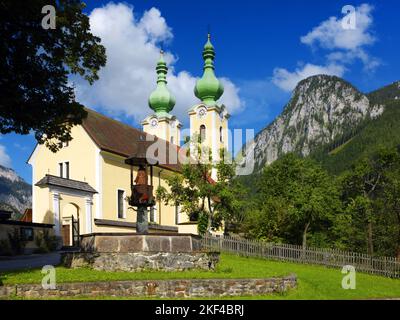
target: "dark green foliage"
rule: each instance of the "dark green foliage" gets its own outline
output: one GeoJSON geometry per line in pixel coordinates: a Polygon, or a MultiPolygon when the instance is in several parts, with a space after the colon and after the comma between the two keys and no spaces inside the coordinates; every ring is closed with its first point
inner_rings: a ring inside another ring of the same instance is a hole
{"type": "Polygon", "coordinates": [[[35,236],[34,240],[37,247],[37,248],[34,253],[46,253],[54,251],[57,249],[58,242],[58,238],[56,236],[50,235],[49,231],[48,230],[44,230],[42,231],[38,231],[35,236]]]}
{"type": "Polygon", "coordinates": [[[100,38],[94,36],[90,33],[89,18],[82,11],[84,4],[79,0],[38,0],[32,1],[12,0],[0,0],[0,134],[14,132],[20,134],[28,134],[33,131],[38,142],[45,143],[51,150],[55,151],[62,147],[62,143],[71,139],[70,130],[73,125],[80,124],[86,113],[82,105],[75,101],[74,90],[68,83],[68,75],[73,74],[78,74],[90,83],[98,79],[98,71],[106,63],[105,49],[100,43],[100,38]],[[40,12],[45,5],[53,5],[56,10],[56,28],[46,30],[41,27],[42,20],[45,15],[40,12]]]}
{"type": "Polygon", "coordinates": [[[357,251],[366,252],[370,254],[389,255],[400,255],[400,187],[400,155],[396,149],[383,148],[370,157],[362,159],[355,164],[352,169],[342,174],[340,178],[342,189],[342,198],[348,217],[340,231],[347,247],[357,251]]]}
{"type": "Polygon", "coordinates": [[[310,160],[300,158],[293,154],[288,154],[265,168],[258,184],[257,195],[246,222],[246,231],[249,236],[274,241],[283,241],[306,246],[309,233],[313,234],[310,239],[312,243],[316,242],[321,243],[323,237],[320,232],[328,233],[336,212],[340,210],[339,193],[333,179],[318,165],[310,160]]]}
{"type": "Polygon", "coordinates": [[[368,94],[368,97],[373,104],[383,104],[388,102],[389,101],[400,99],[400,80],[389,85],[372,92],[368,94]]]}
{"type": "Polygon", "coordinates": [[[282,156],[273,164],[264,168],[262,173],[258,173],[248,177],[241,177],[237,179],[251,190],[248,195],[250,203],[243,230],[250,237],[270,241],[300,244],[305,234],[307,243],[320,247],[332,247],[377,255],[395,256],[400,257],[400,90],[398,82],[369,94],[371,105],[385,105],[383,114],[372,120],[370,116],[361,122],[342,129],[343,135],[337,136],[331,144],[311,146],[312,154],[306,159],[300,159],[293,155],[282,156]],[[312,159],[321,165],[323,170],[314,164],[313,170],[312,159]],[[307,221],[311,221],[309,231],[305,228],[307,221]],[[315,196],[311,192],[315,187],[315,196]]]}
{"type": "Polygon", "coordinates": [[[374,120],[368,120],[362,124],[360,128],[353,129],[353,131],[348,131],[345,136],[339,138],[331,145],[325,146],[322,150],[318,150],[311,155],[311,157],[322,163],[323,167],[333,174],[339,174],[344,171],[350,169],[352,165],[358,160],[366,156],[369,156],[383,147],[393,148],[400,145],[400,101],[391,101],[386,103],[385,110],[381,116],[374,120]],[[335,147],[341,149],[336,152],[331,152],[335,147]]]}
{"type": "MultiPolygon", "coordinates": [[[[214,165],[202,156],[209,154],[209,150],[197,143],[197,138],[193,137],[193,150],[199,150],[191,155],[191,163],[182,165],[182,174],[172,176],[167,179],[169,190],[163,187],[159,187],[157,191],[157,198],[163,201],[167,204],[180,206],[181,212],[185,212],[189,217],[194,215],[198,217],[198,230],[200,234],[217,230],[225,223],[225,232],[228,225],[236,225],[241,223],[244,213],[244,203],[243,198],[245,195],[241,184],[234,178],[235,174],[235,163],[222,160],[218,164],[214,165]],[[218,173],[216,182],[211,177],[212,169],[216,169],[218,173]]],[[[221,149],[221,159],[225,159],[222,154],[226,152],[221,149]]]]}
{"type": "Polygon", "coordinates": [[[11,246],[11,251],[13,255],[23,254],[26,245],[26,241],[22,239],[19,228],[14,228],[12,232],[8,233],[8,237],[10,248],[11,246]]]}
{"type": "Polygon", "coordinates": [[[256,196],[251,199],[243,228],[248,237],[277,242],[339,248],[344,250],[368,253],[372,255],[400,256],[400,154],[397,148],[381,148],[370,156],[366,156],[357,161],[349,170],[336,177],[330,175],[318,165],[308,159],[302,159],[290,153],[265,168],[257,183],[256,196]]]}
{"type": "Polygon", "coordinates": [[[13,252],[10,243],[11,242],[7,239],[1,239],[0,242],[0,255],[5,256],[9,256],[13,255],[13,252]]]}

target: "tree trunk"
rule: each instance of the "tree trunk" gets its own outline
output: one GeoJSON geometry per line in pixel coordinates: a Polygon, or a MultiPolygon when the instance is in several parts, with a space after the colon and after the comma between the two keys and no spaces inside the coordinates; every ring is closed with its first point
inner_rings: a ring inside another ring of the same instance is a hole
{"type": "Polygon", "coordinates": [[[208,202],[209,209],[208,224],[207,231],[210,235],[211,233],[212,226],[213,220],[213,211],[211,205],[211,201],[209,197],[207,198],[208,202]]]}
{"type": "Polygon", "coordinates": [[[396,256],[399,261],[400,259],[400,212],[396,210],[396,212],[398,223],[398,230],[397,243],[397,247],[396,256]]]}
{"type": "Polygon", "coordinates": [[[374,251],[373,244],[373,231],[372,222],[368,222],[368,235],[367,239],[368,247],[368,253],[369,255],[373,255],[374,251]]]}
{"type": "Polygon", "coordinates": [[[302,243],[303,249],[306,249],[307,243],[307,235],[308,229],[310,225],[310,223],[312,222],[308,221],[305,226],[303,234],[303,239],[302,243]]]}

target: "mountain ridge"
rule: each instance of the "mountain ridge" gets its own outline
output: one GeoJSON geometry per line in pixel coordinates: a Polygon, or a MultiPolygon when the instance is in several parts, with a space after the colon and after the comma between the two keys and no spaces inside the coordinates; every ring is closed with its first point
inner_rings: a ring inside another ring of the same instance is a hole
{"type": "MultiPolygon", "coordinates": [[[[381,88],[367,94],[363,93],[350,83],[336,76],[316,75],[300,81],[294,90],[291,99],[285,106],[281,114],[255,136],[254,140],[244,147],[244,157],[238,162],[250,161],[251,153],[254,149],[255,170],[259,171],[265,164],[270,164],[286,153],[293,152],[303,156],[307,156],[320,147],[329,144],[346,136],[352,136],[357,129],[367,122],[375,119],[384,113],[385,104],[379,101],[383,99],[379,96],[381,88]]],[[[396,90],[391,87],[399,84],[396,82],[383,88],[393,96],[397,96],[396,90]]]]}
{"type": "Polygon", "coordinates": [[[32,199],[31,190],[31,185],[19,176],[17,174],[13,169],[5,167],[0,164],[0,209],[14,212],[13,213],[13,219],[17,219],[23,214],[25,209],[31,208],[32,199]]]}

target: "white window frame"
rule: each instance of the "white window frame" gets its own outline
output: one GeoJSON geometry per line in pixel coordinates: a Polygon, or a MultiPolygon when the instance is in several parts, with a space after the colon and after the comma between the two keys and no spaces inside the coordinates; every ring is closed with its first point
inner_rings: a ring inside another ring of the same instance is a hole
{"type": "Polygon", "coordinates": [[[158,211],[157,204],[156,204],[149,209],[152,210],[153,210],[154,220],[151,220],[151,210],[150,213],[150,222],[157,223],[158,223],[158,211]]]}
{"type": "Polygon", "coordinates": [[[125,189],[119,188],[117,188],[116,193],[116,213],[117,219],[126,219],[126,203],[125,199],[126,195],[125,189]],[[122,191],[123,193],[122,203],[123,203],[122,213],[122,217],[119,217],[119,197],[119,191],[122,191]]]}
{"type": "Polygon", "coordinates": [[[64,177],[64,162],[59,162],[58,165],[58,176],[62,178],[64,177]]]}
{"type": "Polygon", "coordinates": [[[66,179],[70,179],[71,175],[71,170],[70,161],[68,160],[69,161],[64,161],[63,169],[64,173],[63,171],[63,175],[66,179]],[[68,162],[68,178],[67,175],[67,165],[66,165],[68,162]]]}
{"type": "Polygon", "coordinates": [[[59,162],[58,165],[58,175],[59,177],[67,179],[71,179],[71,162],[68,160],[64,160],[66,161],[59,162]],[[67,169],[66,163],[68,163],[69,172],[68,173],[68,178],[67,177],[66,167],[67,169]],[[60,174],[60,169],[62,170],[62,174],[60,174]],[[60,166],[61,164],[61,168],[60,166]]]}
{"type": "Polygon", "coordinates": [[[175,207],[175,224],[178,225],[180,224],[180,219],[181,221],[180,216],[181,212],[180,207],[181,206],[177,205],[175,207]]]}

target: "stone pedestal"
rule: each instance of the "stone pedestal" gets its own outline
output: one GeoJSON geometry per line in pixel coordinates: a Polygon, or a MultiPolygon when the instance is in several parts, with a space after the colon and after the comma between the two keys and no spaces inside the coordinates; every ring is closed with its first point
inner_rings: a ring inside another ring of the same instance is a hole
{"type": "Polygon", "coordinates": [[[83,235],[81,242],[81,251],[64,253],[62,259],[65,266],[73,268],[82,267],[91,267],[97,270],[116,271],[132,271],[153,270],[180,271],[192,269],[197,269],[210,270],[214,269],[219,260],[219,253],[215,252],[210,252],[202,249],[200,237],[194,235],[184,234],[149,234],[145,235],[135,234],[104,234],[83,235]]]}
{"type": "Polygon", "coordinates": [[[137,233],[142,235],[144,234],[148,234],[148,210],[147,208],[143,206],[139,206],[137,210],[137,233]]]}

